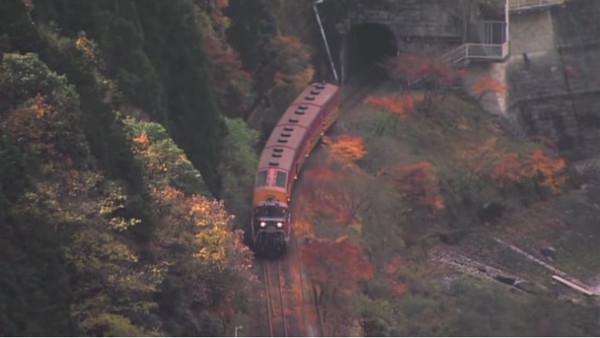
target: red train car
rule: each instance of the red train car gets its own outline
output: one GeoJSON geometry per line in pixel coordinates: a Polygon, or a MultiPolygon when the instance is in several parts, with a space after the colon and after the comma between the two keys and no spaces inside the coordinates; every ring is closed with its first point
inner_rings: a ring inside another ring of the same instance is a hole
{"type": "Polygon", "coordinates": [[[262,254],[278,255],[286,251],[291,232],[291,217],[289,207],[293,185],[305,160],[326,130],[334,123],[337,118],[340,92],[338,86],[332,84],[316,83],[305,88],[286,110],[273,130],[263,149],[258,165],[253,197],[253,213],[250,226],[254,252],[262,254]]]}

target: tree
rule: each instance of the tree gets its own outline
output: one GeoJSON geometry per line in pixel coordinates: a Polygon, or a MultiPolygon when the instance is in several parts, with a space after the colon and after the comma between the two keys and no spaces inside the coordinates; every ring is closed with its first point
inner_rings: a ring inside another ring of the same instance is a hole
{"type": "Polygon", "coordinates": [[[222,177],[222,190],[220,195],[223,199],[228,210],[237,217],[241,222],[245,222],[250,217],[251,195],[254,186],[255,172],[258,160],[255,148],[260,135],[258,131],[251,129],[242,119],[230,119],[226,118],[225,120],[228,130],[228,134],[224,141],[223,145],[221,161],[219,165],[219,171],[222,177]]]}
{"type": "Polygon", "coordinates": [[[301,198],[299,202],[301,210],[302,217],[306,219],[313,219],[318,216],[330,222],[340,225],[344,228],[357,221],[359,212],[368,206],[370,189],[369,186],[369,179],[365,175],[351,171],[345,171],[340,168],[334,168],[323,166],[309,169],[304,172],[304,180],[300,192],[301,198]]]}
{"type": "Polygon", "coordinates": [[[243,69],[242,64],[236,51],[228,44],[225,33],[230,25],[230,20],[223,12],[229,5],[229,0],[211,0],[209,1],[196,1],[197,5],[205,11],[206,15],[199,15],[199,19],[202,24],[202,45],[207,55],[208,62],[211,66],[208,70],[211,78],[212,88],[223,111],[228,117],[238,117],[242,115],[244,109],[247,109],[253,97],[251,93],[252,79],[250,73],[243,69]]]}
{"type": "Polygon", "coordinates": [[[324,144],[326,144],[329,158],[345,164],[349,164],[361,159],[366,154],[366,150],[364,148],[363,141],[361,137],[348,134],[344,134],[331,138],[324,136],[322,139],[324,144]]]}
{"type": "Polygon", "coordinates": [[[360,250],[345,237],[335,240],[314,240],[300,248],[301,260],[306,267],[307,275],[310,280],[323,335],[332,335],[336,328],[332,327],[330,311],[332,307],[338,305],[356,289],[358,280],[367,280],[373,278],[373,267],[361,257],[360,250]]]}
{"type": "Polygon", "coordinates": [[[541,197],[541,191],[538,191],[538,185],[548,188],[551,192],[555,194],[559,193],[567,178],[565,171],[565,163],[563,159],[553,159],[547,156],[542,149],[536,148],[524,158],[518,154],[513,152],[507,154],[500,160],[496,164],[491,174],[491,176],[499,187],[503,188],[509,183],[520,183],[526,179],[530,179],[534,182],[537,192],[541,197]]]}
{"type": "MultiPolygon", "coordinates": [[[[183,153],[168,137],[164,128],[157,124],[126,119],[133,150],[145,169],[145,178],[150,190],[151,206],[157,223],[151,242],[154,266],[163,273],[158,299],[158,311],[164,321],[165,331],[173,335],[220,335],[229,330],[230,322],[236,312],[242,311],[248,301],[248,296],[256,280],[251,271],[251,253],[241,240],[241,232],[233,230],[233,217],[225,210],[223,202],[219,202],[198,194],[204,191],[202,178],[189,162],[183,153]]],[[[225,163],[235,166],[234,161],[225,163]]],[[[239,134],[232,140],[239,140],[239,134]]],[[[226,151],[233,152],[233,148],[226,151]]]]}
{"type": "Polygon", "coordinates": [[[406,194],[408,200],[416,206],[424,207],[431,212],[444,208],[443,202],[437,186],[437,181],[434,175],[431,171],[431,163],[427,162],[420,162],[412,164],[404,164],[400,163],[382,172],[389,176],[394,184],[395,188],[400,192],[406,194]]]}
{"type": "Polygon", "coordinates": [[[430,112],[434,99],[439,98],[444,99],[446,94],[452,85],[464,76],[465,72],[463,69],[458,69],[442,60],[437,60],[426,56],[413,54],[402,54],[397,57],[390,60],[387,64],[388,73],[393,80],[402,82],[408,87],[412,87],[418,84],[422,85],[424,92],[421,108],[427,116],[430,112]]]}
{"type": "Polygon", "coordinates": [[[527,172],[528,176],[532,177],[543,186],[550,189],[554,194],[559,193],[567,178],[564,171],[565,167],[565,161],[562,159],[553,159],[547,156],[542,149],[538,148],[532,151],[526,158],[525,161],[527,168],[527,172]]]}
{"type": "Polygon", "coordinates": [[[152,191],[153,206],[160,223],[153,243],[155,253],[166,268],[165,275],[158,298],[159,312],[165,321],[165,331],[175,335],[221,335],[228,330],[233,315],[245,307],[250,293],[256,286],[256,280],[251,271],[251,253],[241,240],[241,232],[232,230],[232,218],[225,210],[222,203],[198,195],[186,196],[181,192],[168,186],[154,187],[152,191]]]}
{"type": "Polygon", "coordinates": [[[408,53],[410,54],[402,54],[395,58],[390,60],[387,65],[388,73],[391,78],[397,81],[401,81],[409,85],[415,84],[421,81],[427,82],[436,89],[441,89],[446,88],[454,82],[464,76],[464,70],[459,69],[455,69],[442,62],[426,56],[408,53]]]}

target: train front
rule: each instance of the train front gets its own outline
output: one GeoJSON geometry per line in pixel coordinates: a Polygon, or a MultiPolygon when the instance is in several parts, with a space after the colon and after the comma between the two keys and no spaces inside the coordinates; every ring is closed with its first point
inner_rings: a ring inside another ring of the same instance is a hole
{"type": "Polygon", "coordinates": [[[290,216],[287,203],[268,199],[255,205],[251,222],[253,249],[256,254],[263,256],[277,257],[285,253],[289,239],[290,233],[290,216]]]}

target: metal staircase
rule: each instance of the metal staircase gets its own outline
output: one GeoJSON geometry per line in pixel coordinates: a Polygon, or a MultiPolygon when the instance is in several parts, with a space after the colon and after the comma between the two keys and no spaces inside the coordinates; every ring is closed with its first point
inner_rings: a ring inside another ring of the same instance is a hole
{"type": "MultiPolygon", "coordinates": [[[[436,58],[438,62],[449,65],[456,65],[473,60],[486,60],[494,62],[501,61],[508,57],[509,53],[509,38],[507,33],[505,37],[505,41],[501,43],[477,43],[467,42],[455,48],[436,58]]],[[[567,0],[506,0],[505,7],[505,20],[504,25],[508,26],[509,16],[509,12],[518,12],[535,9],[544,9],[553,6],[564,5],[567,0]]]]}

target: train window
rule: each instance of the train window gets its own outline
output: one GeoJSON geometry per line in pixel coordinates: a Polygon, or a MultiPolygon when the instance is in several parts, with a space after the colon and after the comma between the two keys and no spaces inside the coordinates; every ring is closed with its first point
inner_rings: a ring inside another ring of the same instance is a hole
{"type": "Polygon", "coordinates": [[[260,218],[266,217],[273,218],[273,217],[282,218],[286,216],[286,210],[283,208],[276,206],[272,206],[271,205],[267,206],[258,208],[255,209],[255,215],[257,219],[260,218]]]}
{"type": "Polygon", "coordinates": [[[285,172],[281,171],[277,171],[276,180],[275,184],[276,186],[285,188],[287,179],[287,175],[285,172]]]}
{"type": "Polygon", "coordinates": [[[258,172],[256,183],[256,186],[264,186],[266,185],[267,177],[267,171],[265,170],[258,172]]]}

